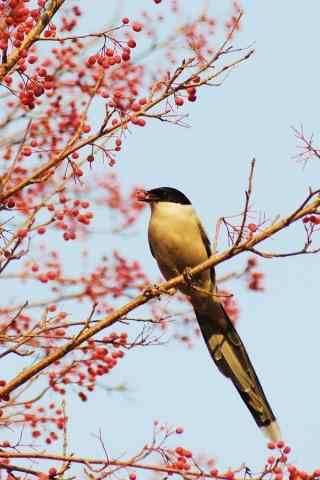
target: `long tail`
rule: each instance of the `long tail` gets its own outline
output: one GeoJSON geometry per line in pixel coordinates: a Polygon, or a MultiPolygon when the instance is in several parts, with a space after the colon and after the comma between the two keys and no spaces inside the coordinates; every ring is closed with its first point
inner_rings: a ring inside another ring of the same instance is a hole
{"type": "Polygon", "coordinates": [[[277,441],[281,439],[281,434],[276,419],[268,402],[258,378],[241,339],[223,308],[221,304],[213,301],[206,301],[200,305],[196,302],[192,302],[202,334],[204,338],[209,351],[214,361],[221,372],[232,381],[257,424],[271,441],[277,441]]]}

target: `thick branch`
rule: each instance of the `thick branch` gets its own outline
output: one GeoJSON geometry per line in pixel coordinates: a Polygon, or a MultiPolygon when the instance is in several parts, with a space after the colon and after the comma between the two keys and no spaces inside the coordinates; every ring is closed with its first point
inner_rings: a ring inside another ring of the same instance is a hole
{"type": "MultiPolygon", "coordinates": [[[[132,468],[162,473],[168,473],[182,475],[185,479],[185,476],[195,478],[212,478],[211,473],[202,471],[201,469],[184,471],[169,466],[163,465],[148,464],[137,462],[131,459],[125,461],[109,459],[89,458],[70,455],[71,456],[58,455],[46,453],[26,452],[8,452],[0,451],[0,458],[13,458],[46,460],[51,460],[55,461],[82,464],[86,466],[93,465],[101,465],[105,467],[112,466],[124,468],[132,468]]],[[[228,475],[218,474],[215,478],[223,480],[224,479],[228,480],[230,478],[228,475]]],[[[257,478],[252,480],[257,480],[261,477],[255,477],[257,478]]],[[[235,476],[233,480],[238,480],[235,476]]]]}

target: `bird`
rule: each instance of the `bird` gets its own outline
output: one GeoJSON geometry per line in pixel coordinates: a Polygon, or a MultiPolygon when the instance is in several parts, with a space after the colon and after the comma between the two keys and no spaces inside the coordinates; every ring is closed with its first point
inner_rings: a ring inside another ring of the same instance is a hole
{"type": "Polygon", "coordinates": [[[148,237],[151,254],[155,259],[163,276],[167,280],[179,275],[184,274],[186,281],[178,287],[188,298],[193,307],[201,332],[212,359],[222,374],[230,379],[250,412],[257,425],[273,443],[282,439],[280,429],[275,416],[270,406],[246,349],[236,329],[232,323],[221,302],[217,288],[214,267],[206,270],[188,279],[191,268],[196,266],[208,259],[212,254],[209,239],[196,212],[187,196],[176,188],[168,187],[160,187],[149,190],[140,190],[138,200],[148,203],[152,209],[148,229],[148,237]]]}

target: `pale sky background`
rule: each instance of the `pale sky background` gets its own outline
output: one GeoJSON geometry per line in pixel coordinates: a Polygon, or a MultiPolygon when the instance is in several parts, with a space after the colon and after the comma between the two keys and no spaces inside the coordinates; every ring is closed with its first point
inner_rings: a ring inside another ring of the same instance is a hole
{"type": "MultiPolygon", "coordinates": [[[[197,103],[187,106],[191,128],[186,129],[154,122],[145,129],[136,129],[126,143],[116,169],[126,185],[141,184],[147,187],[170,185],[181,189],[190,197],[211,237],[217,217],[238,213],[242,207],[250,162],[253,156],[257,159],[253,207],[270,217],[291,212],[304,199],[309,185],[318,186],[320,167],[315,161],[304,169],[295,161],[296,141],[290,127],[304,125],[306,132],[318,134],[319,90],[319,31],[320,3],[316,0],[304,2],[281,1],[255,2],[247,0],[242,2],[245,12],[242,33],[237,38],[237,45],[243,47],[255,42],[256,54],[252,59],[234,70],[222,87],[201,90],[197,103]]],[[[197,453],[205,453],[218,459],[218,468],[235,467],[244,462],[253,467],[262,467],[267,454],[266,442],[230,382],[220,375],[210,359],[203,341],[199,340],[191,351],[174,342],[166,346],[132,351],[109,378],[112,385],[125,381],[131,391],[124,395],[100,391],[86,404],[75,403],[71,408],[70,444],[74,453],[88,455],[104,455],[93,436],[101,429],[109,455],[132,454],[151,438],[154,419],[185,427],[185,434],[176,441],[197,453]]],[[[293,449],[291,459],[304,469],[319,467],[320,389],[318,373],[320,328],[318,311],[319,257],[305,256],[282,260],[263,261],[260,266],[266,274],[266,292],[262,294],[250,293],[238,287],[241,312],[238,329],[247,347],[268,398],[283,430],[284,438],[293,449]]],[[[158,270],[148,250],[146,235],[148,214],[146,210],[132,236],[124,236],[119,242],[120,250],[139,260],[156,282],[159,277],[158,270]]],[[[84,23],[84,31],[96,30],[110,18],[108,11],[102,19],[102,0],[90,0],[90,9],[84,23]]],[[[301,237],[297,228],[287,231],[270,243],[272,249],[295,249],[301,246],[301,237]]],[[[128,16],[151,4],[151,0],[126,1],[124,11],[128,16]]],[[[218,268],[218,273],[235,269],[244,262],[244,258],[218,268]]],[[[97,252],[106,250],[106,240],[99,235],[95,246],[97,252]]],[[[185,11],[193,11],[198,2],[185,0],[185,11]]],[[[163,0],[159,11],[167,12],[169,0],[163,0]]],[[[216,2],[209,0],[210,7],[214,13],[216,2]]],[[[87,2],[81,2],[85,11],[87,2]]]]}

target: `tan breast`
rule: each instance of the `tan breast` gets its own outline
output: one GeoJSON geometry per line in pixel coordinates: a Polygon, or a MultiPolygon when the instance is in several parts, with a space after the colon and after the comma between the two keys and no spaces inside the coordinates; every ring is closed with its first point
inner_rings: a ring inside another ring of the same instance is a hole
{"type": "MultiPolygon", "coordinates": [[[[162,202],[153,205],[151,218],[149,225],[149,242],[160,269],[165,278],[169,279],[183,272],[186,267],[194,267],[208,258],[205,246],[202,240],[197,218],[191,205],[179,205],[167,202],[162,202]]],[[[207,270],[199,278],[199,284],[208,288],[210,283],[210,274],[207,270]]]]}

